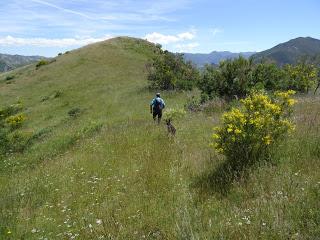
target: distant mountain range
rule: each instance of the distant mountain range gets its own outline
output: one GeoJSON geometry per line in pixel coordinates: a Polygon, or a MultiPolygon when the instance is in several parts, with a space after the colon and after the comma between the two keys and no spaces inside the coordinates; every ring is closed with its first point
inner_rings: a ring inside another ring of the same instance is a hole
{"type": "Polygon", "coordinates": [[[287,42],[278,45],[270,49],[257,53],[252,56],[255,62],[262,61],[271,61],[276,63],[279,65],[289,64],[293,64],[305,57],[316,56],[314,55],[320,54],[320,40],[309,37],[298,37],[300,38],[293,39],[287,42]]]}
{"type": "Polygon", "coordinates": [[[38,56],[26,56],[16,55],[0,54],[0,72],[4,72],[12,70],[18,67],[26,65],[39,61],[40,59],[44,59],[44,57],[38,56]]]}
{"type": "Polygon", "coordinates": [[[312,57],[320,54],[320,40],[309,37],[300,37],[278,45],[272,48],[258,53],[250,52],[237,53],[227,52],[219,52],[215,51],[211,53],[207,54],[196,54],[184,53],[184,57],[186,61],[191,61],[199,67],[202,67],[206,64],[212,64],[216,65],[223,60],[236,58],[241,55],[246,58],[252,57],[255,62],[266,61],[270,62],[274,62],[280,66],[286,64],[293,64],[305,57],[312,57]]]}
{"type": "Polygon", "coordinates": [[[246,58],[248,58],[254,54],[256,53],[254,52],[247,52],[235,53],[227,51],[220,51],[222,52],[216,51],[214,51],[208,54],[202,54],[198,53],[194,54],[190,53],[184,53],[184,57],[186,61],[190,61],[197,65],[198,67],[202,67],[207,64],[219,64],[220,61],[228,59],[233,59],[239,57],[240,55],[246,58]]]}

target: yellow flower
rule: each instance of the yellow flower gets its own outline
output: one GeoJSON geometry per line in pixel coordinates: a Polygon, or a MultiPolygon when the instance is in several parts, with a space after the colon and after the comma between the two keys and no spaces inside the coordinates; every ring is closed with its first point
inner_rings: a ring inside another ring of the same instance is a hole
{"type": "Polygon", "coordinates": [[[289,106],[291,106],[295,104],[297,102],[293,99],[288,99],[287,103],[288,103],[289,106]]]}
{"type": "Polygon", "coordinates": [[[235,134],[241,134],[242,132],[243,131],[239,129],[235,129],[234,133],[235,131],[235,134]]]}
{"type": "Polygon", "coordinates": [[[223,153],[224,151],[224,149],[223,148],[219,148],[217,149],[216,149],[218,153],[223,153]]]}
{"type": "Polygon", "coordinates": [[[263,140],[266,145],[270,145],[272,141],[271,137],[272,136],[268,135],[267,136],[263,138],[263,140]]]}
{"type": "Polygon", "coordinates": [[[232,128],[228,128],[227,131],[229,133],[233,131],[233,129],[232,128]]]}
{"type": "Polygon", "coordinates": [[[216,134],[214,134],[211,136],[215,139],[220,139],[221,138],[220,135],[216,134]]]}

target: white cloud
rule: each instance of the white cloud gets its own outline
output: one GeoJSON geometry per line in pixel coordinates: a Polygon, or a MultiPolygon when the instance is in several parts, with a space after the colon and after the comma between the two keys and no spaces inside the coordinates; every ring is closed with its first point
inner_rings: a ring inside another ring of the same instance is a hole
{"type": "Polygon", "coordinates": [[[184,44],[178,44],[174,47],[177,49],[177,52],[192,52],[195,48],[199,46],[200,44],[196,42],[192,43],[184,44]]]}
{"type": "Polygon", "coordinates": [[[27,46],[48,47],[63,47],[78,46],[82,46],[93,43],[106,40],[111,38],[110,34],[105,36],[100,38],[90,38],[92,37],[84,38],[65,38],[59,39],[37,38],[18,38],[10,36],[0,38],[0,45],[5,46],[27,46]]]}
{"type": "Polygon", "coordinates": [[[215,36],[219,33],[223,32],[223,30],[219,28],[214,28],[210,30],[211,34],[214,36],[215,36]]]}
{"type": "Polygon", "coordinates": [[[156,43],[165,44],[175,43],[188,40],[191,40],[195,38],[195,31],[188,31],[190,32],[186,32],[175,35],[166,35],[156,32],[150,33],[152,34],[147,34],[145,37],[148,41],[156,43]]]}

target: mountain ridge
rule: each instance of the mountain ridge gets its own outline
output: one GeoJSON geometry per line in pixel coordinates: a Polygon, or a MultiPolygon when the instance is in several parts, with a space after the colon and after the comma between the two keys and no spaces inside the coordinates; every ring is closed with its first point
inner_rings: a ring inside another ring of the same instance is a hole
{"type": "Polygon", "coordinates": [[[228,59],[233,59],[238,57],[241,56],[248,58],[256,52],[242,52],[236,53],[228,51],[213,51],[207,54],[205,53],[183,53],[185,61],[190,61],[192,62],[199,67],[202,67],[207,64],[219,64],[220,61],[228,59]]]}
{"type": "Polygon", "coordinates": [[[38,61],[42,59],[45,59],[45,57],[39,56],[26,56],[15,54],[16,55],[5,54],[1,54],[0,52],[0,72],[5,72],[13,70],[19,67],[21,67],[38,61]]]}
{"type": "Polygon", "coordinates": [[[306,56],[312,56],[320,54],[320,40],[310,37],[298,37],[277,45],[271,48],[261,52],[257,53],[252,56],[255,62],[266,61],[276,62],[275,63],[281,66],[287,64],[294,64],[306,56]]]}

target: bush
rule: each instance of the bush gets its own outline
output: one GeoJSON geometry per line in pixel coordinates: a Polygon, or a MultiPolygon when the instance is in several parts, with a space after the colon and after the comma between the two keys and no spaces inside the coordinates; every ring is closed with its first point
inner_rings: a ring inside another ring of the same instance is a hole
{"type": "Polygon", "coordinates": [[[8,81],[9,81],[15,78],[15,76],[14,75],[10,75],[6,77],[5,80],[8,81]]]}
{"type": "Polygon", "coordinates": [[[294,129],[294,124],[289,120],[292,112],[292,107],[295,102],[291,97],[295,91],[288,91],[286,92],[276,92],[272,98],[261,92],[252,93],[249,97],[241,101],[241,106],[237,108],[233,108],[230,112],[225,113],[222,118],[222,126],[215,129],[214,140],[213,147],[220,153],[224,154],[228,161],[232,162],[234,167],[239,168],[263,159],[267,160],[270,155],[272,148],[277,145],[280,141],[286,137],[288,133],[294,129]]]}
{"type": "Polygon", "coordinates": [[[23,151],[28,144],[29,144],[29,140],[31,135],[27,133],[17,132],[16,129],[20,127],[26,119],[23,114],[18,114],[18,112],[22,110],[22,106],[20,102],[16,104],[11,105],[0,110],[0,156],[11,152],[18,151],[23,151]]]}
{"type": "Polygon", "coordinates": [[[306,93],[312,89],[316,89],[318,78],[318,68],[311,64],[303,63],[295,65],[286,65],[285,67],[281,68],[275,65],[276,64],[264,63],[255,64],[250,60],[245,59],[242,57],[236,58],[238,59],[222,61],[217,68],[211,65],[207,65],[199,82],[198,85],[203,94],[206,94],[209,98],[209,100],[215,97],[222,97],[228,100],[235,98],[244,98],[253,90],[281,91],[290,90],[306,93]]]}
{"type": "Polygon", "coordinates": [[[250,91],[252,84],[252,74],[253,64],[252,60],[248,60],[240,56],[239,58],[232,60],[221,61],[219,65],[218,69],[211,65],[207,65],[202,78],[199,84],[200,89],[211,98],[216,96],[223,97],[232,98],[235,96],[241,98],[246,96],[250,91]]]}
{"type": "Polygon", "coordinates": [[[165,115],[164,119],[167,120],[176,120],[181,118],[186,115],[186,111],[183,109],[178,109],[170,108],[172,109],[168,109],[165,111],[165,115]]]}
{"type": "Polygon", "coordinates": [[[17,102],[19,103],[13,104],[11,105],[2,109],[0,109],[0,122],[7,118],[8,117],[18,113],[18,112],[22,110],[22,106],[21,102],[17,102]]]}
{"type": "Polygon", "coordinates": [[[41,67],[42,66],[50,64],[49,63],[49,61],[45,60],[40,60],[36,65],[36,67],[37,69],[41,67]]]}
{"type": "Polygon", "coordinates": [[[306,63],[301,63],[299,64],[294,66],[290,65],[287,65],[283,68],[286,72],[288,77],[286,82],[286,86],[288,89],[292,89],[300,92],[307,93],[312,89],[315,89],[318,79],[318,70],[314,65],[304,64],[306,63]]]}
{"type": "Polygon", "coordinates": [[[77,107],[73,108],[72,109],[68,111],[68,115],[71,117],[76,117],[81,113],[81,109],[77,107]]]}
{"type": "Polygon", "coordinates": [[[5,121],[9,128],[12,129],[16,129],[20,127],[25,120],[25,116],[22,114],[18,114],[16,115],[7,117],[5,121]]]}

